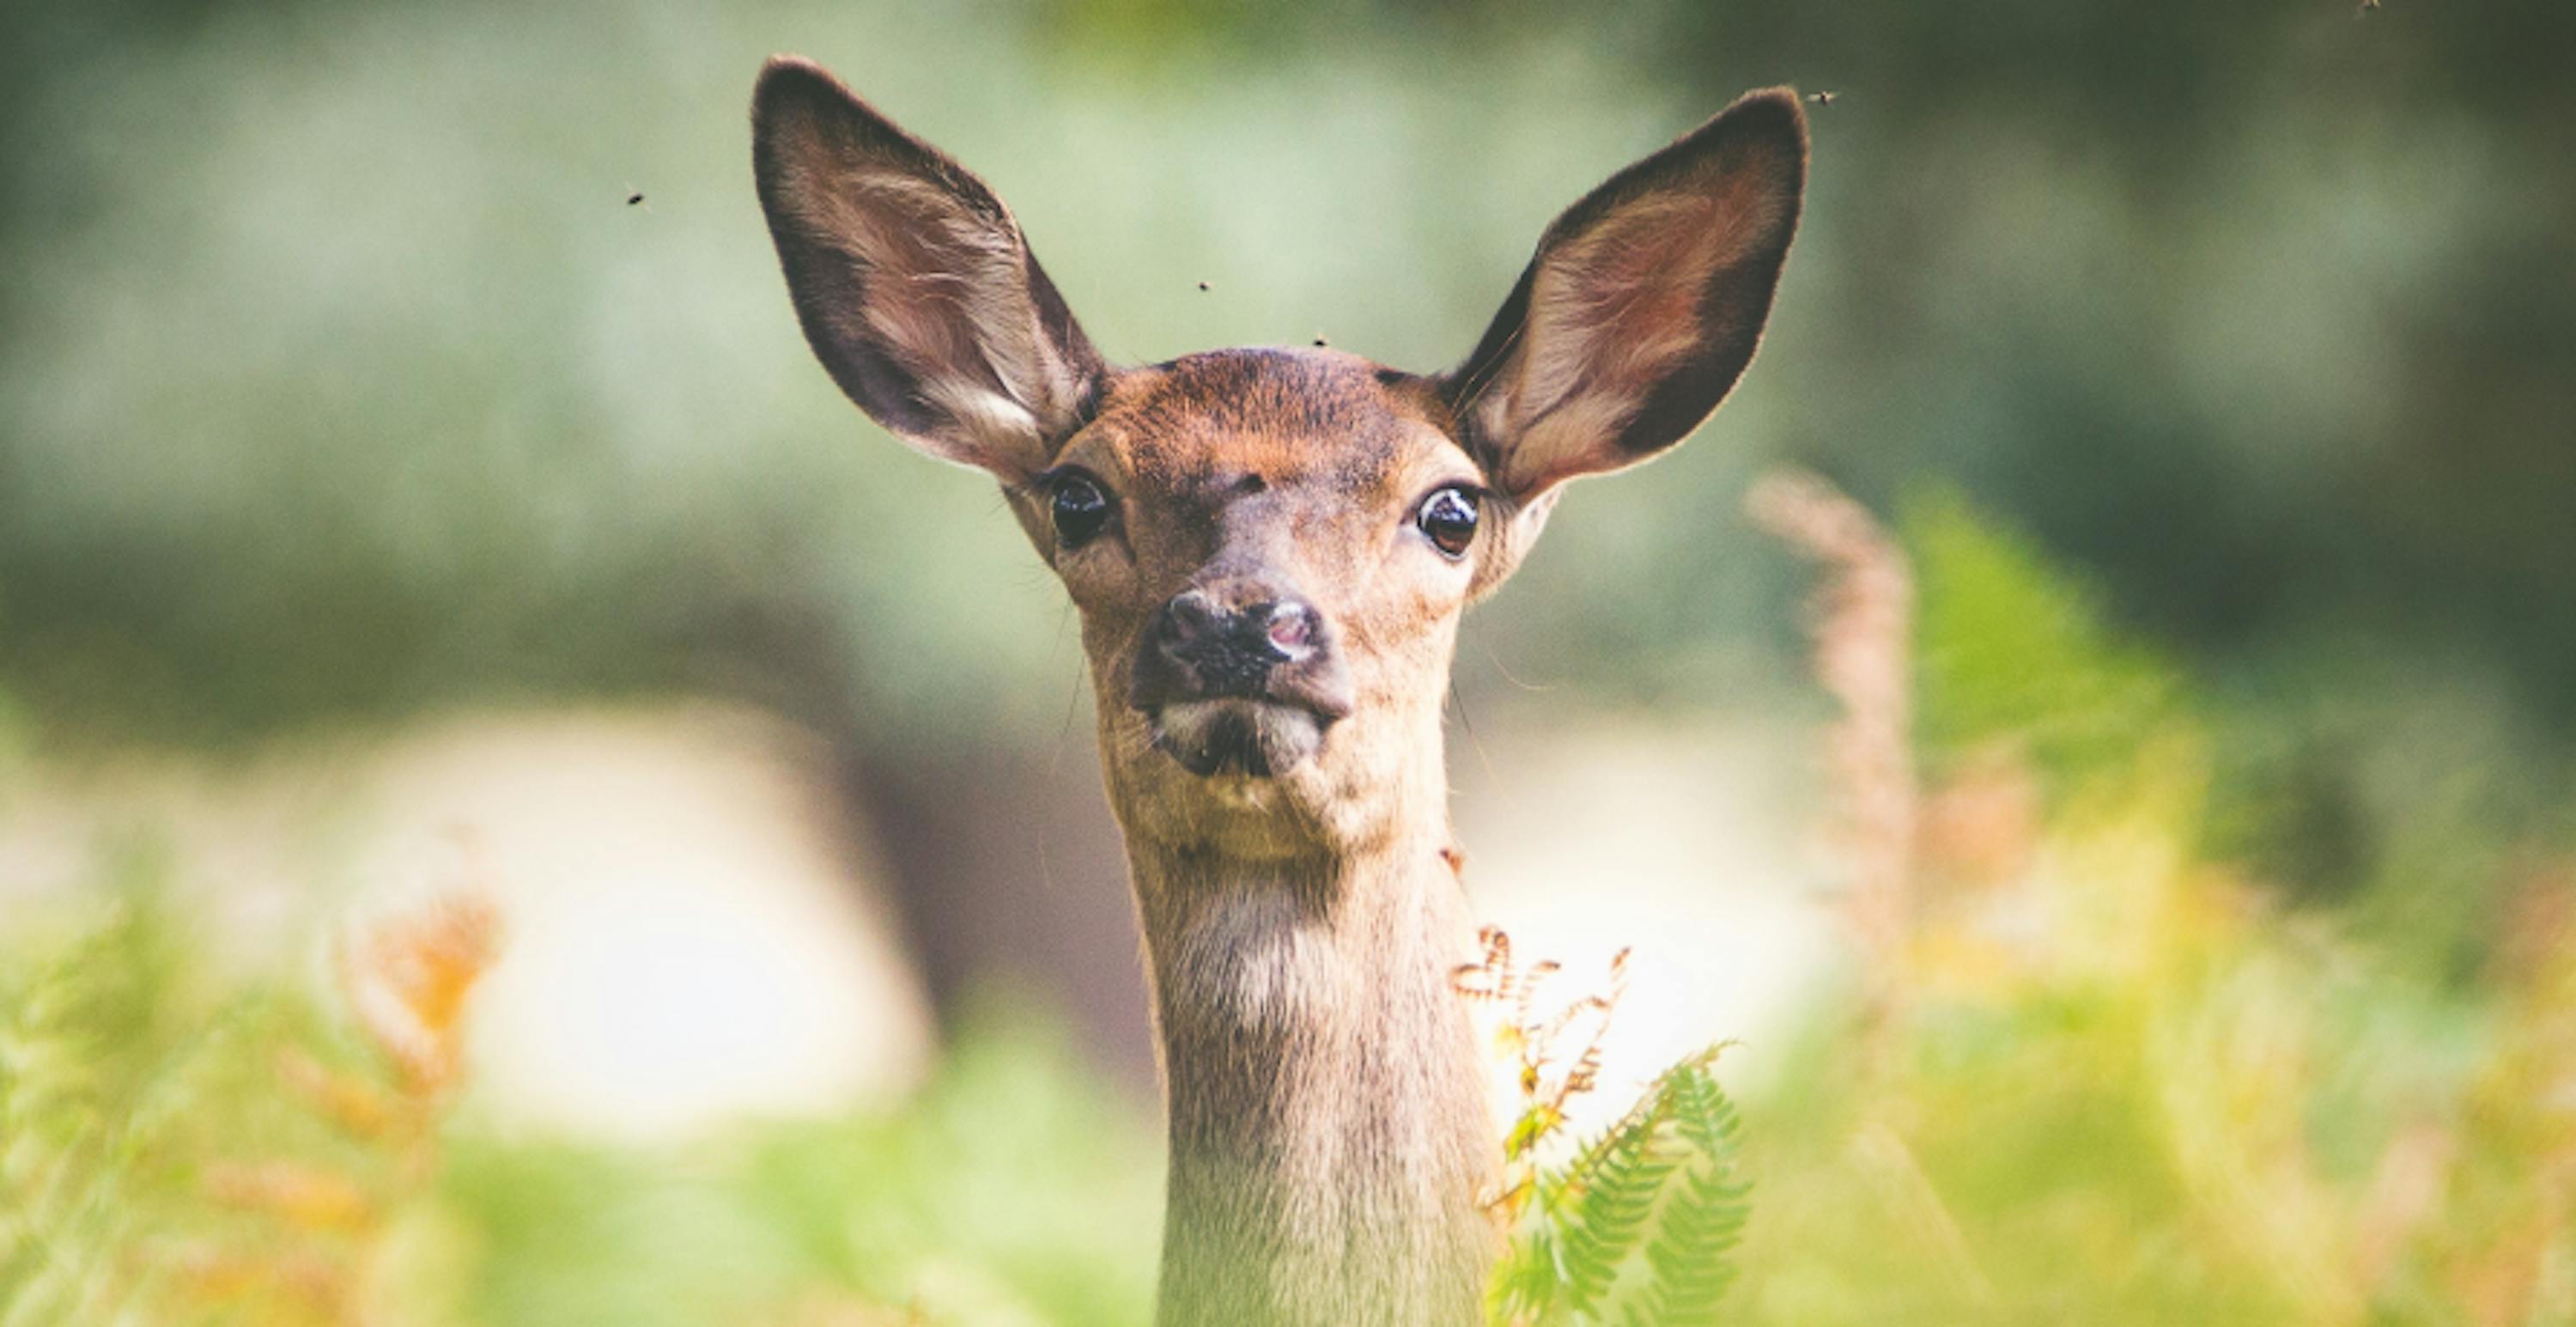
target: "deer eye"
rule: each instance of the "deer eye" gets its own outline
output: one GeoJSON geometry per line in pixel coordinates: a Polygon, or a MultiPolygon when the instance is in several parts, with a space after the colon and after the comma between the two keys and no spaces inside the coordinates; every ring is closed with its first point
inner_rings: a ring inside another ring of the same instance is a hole
{"type": "Polygon", "coordinates": [[[1074,472],[1059,476],[1052,482],[1050,500],[1052,522],[1061,544],[1068,549],[1080,546],[1098,535],[1111,519],[1113,508],[1097,481],[1085,474],[1074,472]]]}
{"type": "Polygon", "coordinates": [[[1478,494],[1467,486],[1453,485],[1436,490],[1423,501],[1415,517],[1416,525],[1443,555],[1452,560],[1462,557],[1473,540],[1479,519],[1478,494]]]}

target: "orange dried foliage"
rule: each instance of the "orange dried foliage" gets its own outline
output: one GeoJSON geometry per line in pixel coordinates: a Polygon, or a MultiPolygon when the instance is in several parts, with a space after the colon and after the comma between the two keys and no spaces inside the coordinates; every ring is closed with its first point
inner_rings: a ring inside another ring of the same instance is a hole
{"type": "Polygon", "coordinates": [[[175,1280],[198,1305],[244,1309],[256,1303],[260,1311],[257,1320],[273,1324],[292,1323],[333,1324],[356,1321],[344,1267],[335,1260],[314,1254],[241,1254],[200,1247],[183,1251],[176,1259],[175,1280]]]}
{"type": "Polygon", "coordinates": [[[1537,1181],[1537,1148],[1562,1128],[1572,1101],[1598,1087],[1604,1044],[1615,1010],[1626,989],[1630,950],[1623,948],[1611,958],[1604,992],[1580,997],[1542,1015],[1539,995],[1562,965],[1546,959],[1522,969],[1514,959],[1508,934],[1490,925],[1479,932],[1484,958],[1453,970],[1452,987],[1471,1002],[1504,1009],[1494,1032],[1498,1052],[1511,1067],[1519,1106],[1505,1143],[1505,1169],[1500,1190],[1487,1203],[1506,1222],[1519,1217],[1537,1181]]]}
{"type": "Polygon", "coordinates": [[[357,1287],[364,1283],[389,1213],[427,1186],[435,1172],[437,1126],[462,1081],[464,1012],[472,990],[499,955],[500,920],[497,907],[479,891],[461,889],[411,913],[385,918],[346,937],[338,950],[342,994],[367,1042],[381,1055],[390,1083],[331,1067],[299,1048],[282,1049],[273,1064],[288,1096],[382,1164],[342,1171],[284,1159],[220,1162],[207,1167],[201,1188],[212,1203],[265,1216],[278,1237],[256,1249],[200,1245],[181,1250],[176,1284],[200,1305],[234,1307],[264,1321],[335,1325],[359,1322],[357,1287]]]}
{"type": "Polygon", "coordinates": [[[265,1213],[298,1230],[322,1233],[349,1233],[371,1225],[379,1215],[376,1203],[365,1191],[345,1176],[290,1162],[273,1161],[253,1164],[225,1163],[209,1167],[202,1183],[208,1196],[223,1205],[265,1213]]]}
{"type": "Polygon", "coordinates": [[[1906,555],[1875,517],[1820,476],[1787,468],[1765,475],[1748,492],[1745,509],[1754,522],[1820,565],[1825,574],[1810,603],[1817,679],[1842,707],[1843,717],[1827,736],[1829,774],[1840,804],[1839,848],[1850,869],[1847,916],[1872,961],[1873,1021],[1880,1021],[1902,984],[1895,976],[1912,928],[1914,859],[1919,802],[1912,744],[1912,647],[1914,580],[1906,555]]]}
{"type": "Polygon", "coordinates": [[[387,919],[341,946],[343,991],[366,1033],[403,1073],[408,1091],[416,1096],[438,1096],[452,1085],[460,1063],[463,1015],[467,994],[497,958],[501,932],[498,908],[482,893],[449,894],[412,915],[387,919]]]}
{"type": "Polygon", "coordinates": [[[280,1051],[274,1064],[280,1081],[310,1111],[353,1137],[382,1140],[408,1127],[403,1108],[392,1093],[377,1084],[331,1070],[306,1053],[291,1048],[280,1051]]]}

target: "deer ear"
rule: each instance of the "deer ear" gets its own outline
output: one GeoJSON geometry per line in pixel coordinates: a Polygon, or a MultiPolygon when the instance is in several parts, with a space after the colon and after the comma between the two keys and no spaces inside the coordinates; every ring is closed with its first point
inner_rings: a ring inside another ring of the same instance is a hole
{"type": "Polygon", "coordinates": [[[863,102],[816,64],[781,56],[763,68],[752,107],[756,186],[803,331],[821,362],[848,396],[879,423],[924,452],[1016,480],[1040,470],[1080,423],[1105,373],[1102,362],[1028,248],[1012,215],[979,179],[863,102]]]}
{"type": "Polygon", "coordinates": [[[1807,160],[1806,124],[1795,94],[1776,89],[1749,95],[1677,141],[1618,172],[1550,224],[1529,267],[1468,360],[1440,381],[1465,433],[1501,489],[1526,502],[1570,478],[1624,468],[1677,444],[1718,406],[1753,357],[1798,220],[1807,160]]]}

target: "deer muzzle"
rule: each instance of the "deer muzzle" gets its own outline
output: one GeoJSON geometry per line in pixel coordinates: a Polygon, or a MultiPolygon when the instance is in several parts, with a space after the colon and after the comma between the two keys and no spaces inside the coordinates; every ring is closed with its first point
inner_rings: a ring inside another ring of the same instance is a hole
{"type": "Polygon", "coordinates": [[[1300,598],[1256,585],[1192,588],[1167,602],[1139,643],[1129,700],[1153,725],[1155,746],[1201,777],[1230,771],[1261,779],[1317,755],[1329,727],[1352,711],[1351,684],[1324,614],[1300,598]]]}

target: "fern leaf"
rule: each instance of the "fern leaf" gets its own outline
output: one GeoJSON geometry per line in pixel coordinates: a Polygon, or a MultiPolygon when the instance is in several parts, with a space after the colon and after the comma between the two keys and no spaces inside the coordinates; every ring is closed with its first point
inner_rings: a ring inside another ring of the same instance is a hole
{"type": "Polygon", "coordinates": [[[1490,1283],[1487,1312],[1496,1323],[1622,1322],[1636,1326],[1709,1323],[1737,1273],[1729,1255],[1740,1241],[1750,1209],[1739,1158],[1740,1120],[1711,1069],[1720,1046],[1668,1068],[1620,1121],[1535,1182],[1529,1217],[1490,1283]]]}
{"type": "Polygon", "coordinates": [[[1563,1300],[1570,1313],[1591,1313],[1606,1296],[1624,1262],[1640,1248],[1659,1190],[1678,1162],[1662,1136],[1660,1113],[1643,1127],[1619,1135],[1575,1203],[1566,1223],[1567,1292],[1563,1300]]]}
{"type": "Polygon", "coordinates": [[[1749,1212],[1749,1184],[1741,1178],[1738,1154],[1739,1117],[1705,1064],[1685,1064],[1663,1080],[1674,1135],[1690,1154],[1687,1177],[1673,1186],[1657,1216],[1657,1234],[1646,1250],[1647,1282],[1631,1315],[1637,1320],[1676,1327],[1717,1321],[1718,1306],[1737,1273],[1728,1255],[1740,1243],[1749,1212]]]}

